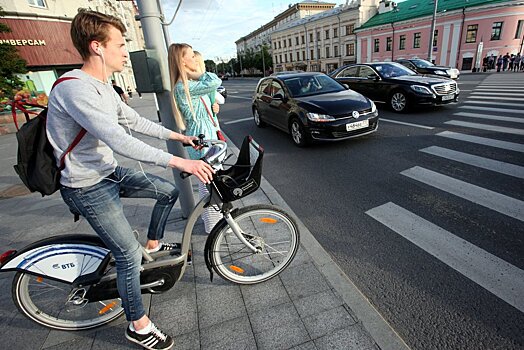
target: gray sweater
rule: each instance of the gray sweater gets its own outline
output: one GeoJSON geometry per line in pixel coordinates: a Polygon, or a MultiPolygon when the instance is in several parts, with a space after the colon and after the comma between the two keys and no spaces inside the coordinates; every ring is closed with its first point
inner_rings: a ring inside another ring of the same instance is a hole
{"type": "Polygon", "coordinates": [[[128,127],[132,130],[140,133],[161,139],[167,139],[172,131],[147,119],[140,117],[138,113],[121,101],[111,85],[96,79],[80,70],[74,70],[63,75],[63,77],[75,77],[80,78],[63,81],[56,86],[50,95],[48,106],[47,129],[48,138],[54,149],[54,154],[58,162],[63,152],[67,149],[81,129],[85,128],[87,132],[80,142],[66,157],[65,162],[66,166],[61,175],[61,184],[68,187],[77,188],[94,185],[113,172],[117,165],[113,151],[129,158],[160,166],[167,167],[172,155],[164,151],[151,146],[129,135],[126,131],[128,127]]]}

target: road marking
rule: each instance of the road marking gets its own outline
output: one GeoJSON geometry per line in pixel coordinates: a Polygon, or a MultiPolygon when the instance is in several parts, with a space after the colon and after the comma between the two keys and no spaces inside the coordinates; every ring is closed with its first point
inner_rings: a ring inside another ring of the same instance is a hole
{"type": "Polygon", "coordinates": [[[421,167],[417,166],[401,172],[401,174],[423,183],[454,195],[474,203],[493,210],[521,221],[524,221],[524,202],[514,198],[459,180],[421,167]]]}
{"type": "MultiPolygon", "coordinates": [[[[476,106],[459,106],[459,108],[471,109],[476,110],[487,111],[494,112],[513,113],[515,113],[522,114],[522,110],[515,109],[499,108],[490,107],[476,106]]],[[[524,104],[522,104],[521,107],[524,107],[524,104]]],[[[500,103],[493,103],[498,105],[500,103]]]]}
{"type": "Polygon", "coordinates": [[[524,118],[507,117],[501,116],[492,115],[462,112],[452,114],[455,116],[459,116],[475,118],[487,119],[494,120],[519,123],[524,123],[524,118]]]}
{"type": "Polygon", "coordinates": [[[522,98],[508,97],[489,96],[470,96],[467,98],[474,99],[480,99],[499,100],[518,101],[522,101],[522,98]]]}
{"type": "Polygon", "coordinates": [[[519,178],[524,179],[524,167],[517,165],[495,160],[482,157],[449,149],[436,146],[431,146],[420,150],[422,152],[451,160],[485,169],[507,175],[519,178]]]}
{"type": "Polygon", "coordinates": [[[452,268],[520,311],[524,313],[524,270],[512,265],[505,261],[407,210],[391,202],[390,202],[365,212],[371,217],[452,268]]]}
{"type": "Polygon", "coordinates": [[[473,95],[483,95],[487,94],[491,96],[518,96],[523,97],[524,95],[524,93],[507,93],[489,92],[484,92],[478,91],[480,92],[472,92],[473,95]]]}
{"type": "Polygon", "coordinates": [[[378,118],[381,120],[379,121],[382,121],[399,124],[411,126],[426,129],[434,129],[434,127],[432,127],[421,125],[404,122],[397,121],[395,120],[391,120],[382,118],[378,118]]]}
{"type": "Polygon", "coordinates": [[[448,121],[443,124],[448,124],[452,125],[461,126],[472,128],[492,131],[513,134],[520,135],[524,135],[524,130],[512,128],[496,126],[484,124],[465,122],[453,120],[452,121],[448,121]]]}
{"type": "MultiPolygon", "coordinates": [[[[473,90],[474,91],[483,93],[487,93],[491,94],[495,90],[492,88],[488,88],[480,87],[473,90]]],[[[497,88],[495,91],[498,92],[506,92],[510,93],[515,91],[515,89],[501,89],[497,88]]],[[[469,91],[467,90],[460,90],[463,91],[469,91]]]]}
{"type": "Polygon", "coordinates": [[[253,117],[247,117],[249,118],[245,118],[231,121],[223,122],[223,124],[230,125],[228,124],[232,124],[248,121],[253,120],[253,117]]]}
{"type": "MultiPolygon", "coordinates": [[[[499,106],[512,106],[524,108],[524,103],[512,103],[496,102],[496,105],[499,106]]],[[[491,101],[473,101],[465,100],[467,101],[463,101],[463,103],[468,104],[477,104],[492,105],[495,103],[491,101]]],[[[461,106],[460,108],[469,108],[467,107],[461,106]]]]}
{"type": "Polygon", "coordinates": [[[252,98],[250,97],[234,96],[233,95],[231,96],[227,96],[232,98],[243,99],[252,100],[252,98]]]}
{"type": "Polygon", "coordinates": [[[458,140],[463,141],[484,145],[499,148],[524,153],[524,145],[516,143],[504,141],[497,140],[481,137],[475,136],[459,133],[448,131],[444,131],[435,135],[440,136],[458,140]]]}

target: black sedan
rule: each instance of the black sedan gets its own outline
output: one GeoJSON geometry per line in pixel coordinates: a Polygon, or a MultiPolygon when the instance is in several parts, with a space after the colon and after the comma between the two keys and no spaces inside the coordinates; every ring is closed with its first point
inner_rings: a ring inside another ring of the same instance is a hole
{"type": "Polygon", "coordinates": [[[459,89],[456,82],[450,79],[417,75],[416,73],[398,63],[386,62],[376,62],[378,63],[356,64],[344,66],[334,71],[330,75],[341,83],[347,84],[350,88],[377,102],[382,102],[386,103],[396,112],[404,112],[411,106],[415,104],[428,104],[437,105],[446,104],[458,101],[459,89]]]}
{"type": "Polygon", "coordinates": [[[263,127],[266,123],[274,126],[289,133],[295,145],[302,147],[314,140],[330,141],[343,140],[368,134],[377,130],[378,124],[378,115],[375,104],[369,99],[354,91],[348,89],[323,73],[308,72],[285,74],[264,78],[259,81],[253,99],[252,110],[255,124],[259,127],[263,127]]]}
{"type": "Polygon", "coordinates": [[[418,58],[414,59],[399,59],[395,61],[419,74],[426,75],[432,75],[454,79],[458,79],[460,75],[460,71],[455,68],[442,66],[438,66],[426,60],[418,58]]]}

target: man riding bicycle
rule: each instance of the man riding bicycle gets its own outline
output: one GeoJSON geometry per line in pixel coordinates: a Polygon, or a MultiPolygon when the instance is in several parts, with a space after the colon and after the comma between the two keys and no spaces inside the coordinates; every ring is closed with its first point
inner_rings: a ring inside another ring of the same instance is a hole
{"type": "Polygon", "coordinates": [[[122,101],[108,82],[113,73],[122,71],[128,58],[124,40],[125,27],[118,18],[100,13],[81,9],[71,23],[71,38],[83,61],[82,68],[67,73],[62,77],[70,77],[56,86],[50,95],[47,123],[47,133],[58,162],[62,154],[71,144],[81,129],[85,129],[87,133],[65,159],[65,168],[61,173],[61,195],[71,210],[83,216],[111,251],[115,259],[117,274],[117,285],[126,317],[130,324],[126,331],[126,338],[148,349],[170,349],[173,345],[173,339],[158,329],[147,316],[142,303],[140,284],[141,249],[124,214],[120,197],[145,198],[156,198],[148,232],[147,251],[169,250],[173,248],[173,244],[161,242],[168,216],[178,197],[178,191],[174,184],[162,178],[139,171],[118,166],[113,152],[137,160],[165,167],[172,167],[195,175],[206,184],[212,179],[213,169],[203,161],[183,159],[148,145],[127,133],[130,129],[149,136],[188,143],[197,138],[179,134],[141,117],[122,101]]]}

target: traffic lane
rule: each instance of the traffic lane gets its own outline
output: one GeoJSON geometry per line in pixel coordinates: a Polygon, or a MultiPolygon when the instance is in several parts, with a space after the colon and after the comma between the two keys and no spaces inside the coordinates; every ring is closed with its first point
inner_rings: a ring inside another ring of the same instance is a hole
{"type": "MultiPolygon", "coordinates": [[[[337,259],[346,272],[372,299],[381,312],[388,305],[383,313],[388,314],[410,339],[445,322],[452,325],[452,338],[461,339],[465,345],[483,339],[485,334],[494,339],[511,337],[515,330],[505,317],[512,308],[496,315],[482,315],[480,322],[492,325],[505,324],[509,334],[493,334],[475,324],[475,335],[468,340],[461,338],[460,332],[465,331],[462,316],[472,317],[483,310],[491,309],[494,303],[502,304],[499,309],[504,310],[505,304],[484,289],[471,282],[440,263],[428,258],[427,253],[419,251],[420,257],[405,258],[406,252],[417,251],[411,244],[399,237],[392,236],[390,231],[363,214],[366,210],[390,200],[389,196],[373,200],[378,196],[376,188],[381,188],[379,192],[394,193],[395,201],[410,209],[426,208],[421,216],[433,213],[432,208],[450,208],[449,213],[459,213],[452,205],[468,207],[468,203],[455,203],[456,199],[450,196],[447,203],[443,203],[437,194],[432,202],[428,202],[428,189],[415,183],[410,186],[419,189],[402,201],[406,194],[406,180],[398,175],[399,171],[412,165],[413,161],[402,163],[389,152],[380,157],[384,150],[399,149],[396,155],[415,154],[420,146],[415,145],[410,151],[405,152],[406,139],[398,129],[389,135],[383,131],[396,128],[382,125],[374,135],[341,143],[318,145],[302,150],[291,145],[287,134],[271,128],[258,129],[250,122],[235,124],[235,137],[240,134],[251,133],[266,149],[264,175],[280,193],[321,242],[337,259]],[[486,295],[479,300],[489,300],[478,310],[478,301],[468,305],[471,296],[455,292],[461,290],[475,290],[474,295],[486,295]],[[425,321],[430,327],[414,327],[412,323],[403,321],[420,319],[420,312],[436,316],[425,321]],[[442,271],[417,281],[421,272],[412,266],[423,266],[426,271],[442,271]],[[346,163],[358,164],[359,171],[353,173],[346,166],[338,165],[343,158],[346,163]],[[388,164],[390,159],[395,159],[393,172],[384,172],[384,167],[375,164],[388,164]],[[449,300],[447,292],[439,293],[444,283],[455,296],[449,300]],[[334,174],[344,174],[349,180],[341,182],[334,174]],[[452,314],[440,315],[438,309],[445,307],[452,314]],[[442,279],[437,276],[457,275],[455,279],[442,279]],[[385,272],[390,271],[378,281],[373,278],[385,272]],[[340,203],[344,203],[344,214],[339,213],[340,203]],[[371,179],[361,185],[358,178],[371,179]],[[377,149],[371,153],[369,145],[373,145],[377,149]],[[384,286],[393,286],[392,290],[384,290],[384,286]],[[315,206],[304,206],[304,203],[315,203],[315,206]],[[387,145],[377,140],[388,139],[387,145]],[[377,159],[370,154],[379,154],[377,159]],[[350,154],[351,162],[346,160],[350,154]],[[441,305],[446,299],[448,304],[441,305]],[[300,179],[298,186],[295,179],[300,179]],[[419,301],[412,305],[412,300],[419,301]],[[436,299],[428,301],[428,297],[436,299]]],[[[433,340],[451,336],[449,331],[434,334],[419,342],[424,346],[432,344],[433,340]]],[[[460,225],[460,217],[448,220],[460,225]]],[[[425,140],[429,135],[423,134],[418,138],[425,140]]],[[[511,347],[511,341],[499,340],[511,347]]],[[[500,216],[495,223],[504,222],[500,216]]],[[[488,216],[487,222],[495,219],[488,216]]],[[[408,131],[411,136],[416,131],[408,131]]]]}

